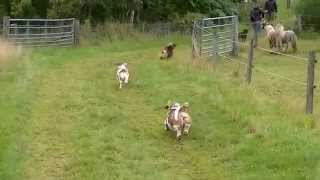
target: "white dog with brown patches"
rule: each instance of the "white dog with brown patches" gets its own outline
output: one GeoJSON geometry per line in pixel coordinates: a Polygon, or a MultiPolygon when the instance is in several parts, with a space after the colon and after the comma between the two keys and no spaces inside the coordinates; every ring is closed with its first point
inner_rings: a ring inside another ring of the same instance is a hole
{"type": "Polygon", "coordinates": [[[120,85],[119,86],[120,90],[122,88],[124,84],[128,84],[129,78],[129,72],[127,63],[124,63],[120,65],[117,68],[116,74],[117,80],[118,80],[120,85]]]}
{"type": "Polygon", "coordinates": [[[192,121],[191,117],[188,112],[189,106],[189,104],[188,103],[184,103],[183,106],[176,102],[174,103],[168,102],[168,104],[166,107],[167,110],[168,108],[168,112],[167,117],[164,122],[166,131],[167,130],[170,130],[176,132],[176,138],[179,142],[180,141],[183,134],[188,135],[189,133],[192,121]]]}

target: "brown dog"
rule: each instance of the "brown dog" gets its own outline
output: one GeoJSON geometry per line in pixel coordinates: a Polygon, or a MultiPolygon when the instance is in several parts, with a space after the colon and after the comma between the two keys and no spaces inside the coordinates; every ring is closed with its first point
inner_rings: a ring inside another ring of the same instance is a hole
{"type": "Polygon", "coordinates": [[[174,48],[175,50],[176,44],[171,42],[166,46],[165,46],[163,50],[162,51],[162,55],[161,53],[160,59],[168,59],[172,57],[174,53],[174,48]]]}

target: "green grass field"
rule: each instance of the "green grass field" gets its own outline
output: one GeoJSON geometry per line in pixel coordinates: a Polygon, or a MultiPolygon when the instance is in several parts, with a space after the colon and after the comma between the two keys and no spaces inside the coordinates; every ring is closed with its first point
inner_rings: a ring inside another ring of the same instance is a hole
{"type": "MultiPolygon", "coordinates": [[[[262,179],[312,179],[316,180],[320,178],[320,128],[319,124],[320,110],[320,101],[319,88],[315,93],[315,114],[307,116],[304,113],[306,87],[254,71],[253,84],[247,85],[244,80],[244,67],[236,61],[230,63],[222,58],[213,60],[191,60],[190,37],[178,36],[163,38],[141,37],[120,41],[116,41],[111,44],[103,43],[99,46],[87,46],[76,48],[58,49],[38,49],[26,51],[23,57],[0,66],[0,180],[37,180],[50,179],[87,180],[115,179],[131,180],[150,179],[160,180],[164,179],[183,180],[193,179],[202,180],[215,180],[234,179],[239,180],[262,179]],[[169,99],[181,102],[189,102],[193,119],[190,136],[184,138],[181,144],[177,143],[173,133],[164,131],[163,122],[166,115],[165,105],[169,99]],[[118,90],[118,84],[115,77],[116,63],[128,61],[131,77],[129,85],[122,90],[118,90]],[[159,61],[159,49],[169,41],[174,41],[178,44],[176,53],[172,61],[159,61]]],[[[254,66],[301,81],[306,81],[306,63],[300,61],[259,51],[255,51],[254,66]]],[[[310,50],[320,51],[320,35],[303,34],[299,40],[299,52],[293,55],[307,57],[310,50]]],[[[240,57],[247,57],[247,48],[242,48],[238,60],[246,61],[240,57]]],[[[266,48],[266,41],[261,39],[260,44],[266,48]]],[[[315,80],[319,84],[319,73],[315,80]]]]}
{"type": "MultiPolygon", "coordinates": [[[[0,79],[1,90],[0,153],[0,179],[160,179],[315,179],[320,176],[319,128],[316,122],[317,116],[305,116],[303,112],[303,89],[275,79],[257,75],[252,86],[245,85],[242,69],[237,63],[226,63],[222,60],[214,64],[203,61],[191,61],[188,37],[174,37],[179,46],[174,60],[167,62],[158,60],[159,47],[166,43],[169,39],[129,40],[103,46],[62,49],[49,49],[35,50],[9,68],[1,72],[0,79]],[[189,101],[194,122],[190,137],[186,137],[181,145],[177,144],[173,134],[165,132],[162,124],[166,114],[164,106],[170,100],[189,101]],[[130,67],[132,78],[128,87],[120,91],[115,78],[115,64],[127,61],[130,67]],[[148,47],[144,49],[146,43],[148,47]]],[[[299,64],[291,64],[290,60],[278,61],[268,54],[261,54],[258,62],[273,70],[279,70],[282,66],[286,72],[294,74],[293,67],[301,69],[299,64]]]]}

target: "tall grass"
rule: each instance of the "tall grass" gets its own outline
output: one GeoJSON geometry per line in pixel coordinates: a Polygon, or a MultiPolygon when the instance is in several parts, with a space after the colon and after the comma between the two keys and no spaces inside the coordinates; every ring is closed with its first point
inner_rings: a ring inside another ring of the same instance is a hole
{"type": "Polygon", "coordinates": [[[81,41],[80,41],[82,45],[102,45],[106,43],[112,43],[118,41],[129,40],[129,39],[133,40],[150,39],[161,39],[171,37],[177,35],[182,35],[191,34],[191,26],[183,25],[175,23],[160,23],[162,22],[154,23],[144,23],[134,24],[115,22],[106,22],[102,24],[98,24],[94,26],[89,21],[85,21],[81,28],[81,41]]]}

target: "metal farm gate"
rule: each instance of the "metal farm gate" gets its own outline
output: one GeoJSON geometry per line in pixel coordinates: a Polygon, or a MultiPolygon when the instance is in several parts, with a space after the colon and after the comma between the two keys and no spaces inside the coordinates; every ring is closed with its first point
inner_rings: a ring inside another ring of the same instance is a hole
{"type": "Polygon", "coordinates": [[[20,45],[31,47],[37,47],[58,46],[62,47],[74,45],[78,43],[79,29],[79,21],[73,18],[65,19],[12,19],[8,17],[3,17],[3,36],[8,40],[20,45]]]}
{"type": "Polygon", "coordinates": [[[238,43],[238,16],[229,16],[225,17],[208,18],[204,19],[195,21],[193,26],[192,41],[193,56],[206,57],[213,56],[226,53],[232,53],[233,55],[237,55],[238,47],[237,49],[238,43]]]}

